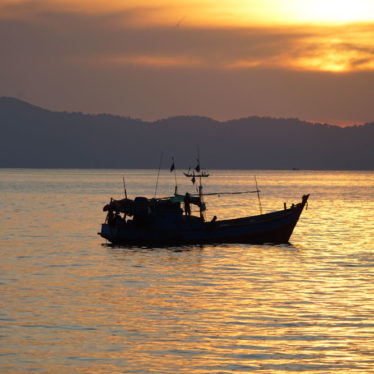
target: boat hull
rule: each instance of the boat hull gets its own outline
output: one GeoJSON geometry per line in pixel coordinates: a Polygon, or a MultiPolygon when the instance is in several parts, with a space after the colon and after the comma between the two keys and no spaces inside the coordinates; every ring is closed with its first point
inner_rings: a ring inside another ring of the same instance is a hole
{"type": "Polygon", "coordinates": [[[297,223],[308,198],[308,195],[304,195],[302,202],[290,208],[275,212],[249,217],[211,222],[204,222],[196,217],[184,217],[172,227],[152,224],[147,226],[131,224],[128,223],[117,227],[111,226],[103,223],[100,235],[114,244],[125,245],[145,245],[147,246],[168,245],[238,243],[258,244],[269,243],[279,244],[288,243],[294,229],[297,223]]]}

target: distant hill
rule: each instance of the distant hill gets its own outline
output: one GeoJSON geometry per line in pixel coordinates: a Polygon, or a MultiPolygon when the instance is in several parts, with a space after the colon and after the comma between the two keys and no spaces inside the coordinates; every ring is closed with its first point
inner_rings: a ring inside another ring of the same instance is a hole
{"type": "Polygon", "coordinates": [[[259,169],[351,169],[374,170],[374,122],[363,125],[343,128],[326,124],[314,124],[296,119],[279,119],[256,116],[223,122],[204,117],[188,116],[174,117],[153,122],[105,114],[95,115],[76,113],[50,111],[13,98],[2,97],[0,101],[0,167],[71,168],[157,168],[160,152],[164,152],[166,158],[174,155],[178,167],[183,168],[194,165],[196,154],[196,145],[200,147],[203,164],[206,168],[259,169]]]}

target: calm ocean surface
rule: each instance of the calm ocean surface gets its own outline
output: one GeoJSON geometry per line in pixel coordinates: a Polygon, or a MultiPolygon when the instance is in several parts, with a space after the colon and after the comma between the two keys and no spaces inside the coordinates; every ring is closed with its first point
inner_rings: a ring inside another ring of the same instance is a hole
{"type": "MultiPolygon", "coordinates": [[[[308,209],[304,211],[291,239],[291,245],[261,245],[188,246],[179,248],[124,248],[108,246],[97,234],[105,217],[102,208],[111,198],[123,198],[122,175],[126,178],[128,195],[154,196],[157,170],[23,170],[1,169],[0,174],[0,293],[0,373],[245,373],[252,372],[275,373],[374,373],[374,172],[262,171],[213,171],[206,182],[205,192],[254,190],[254,174],[258,179],[264,211],[283,209],[283,202],[298,202],[305,193],[311,193],[308,209]]],[[[219,219],[259,213],[257,195],[208,197],[208,218],[216,214],[219,219]]],[[[174,175],[165,170],[160,175],[157,196],[167,196],[174,192],[174,175]]],[[[193,191],[191,182],[178,174],[179,192],[193,191]]]]}

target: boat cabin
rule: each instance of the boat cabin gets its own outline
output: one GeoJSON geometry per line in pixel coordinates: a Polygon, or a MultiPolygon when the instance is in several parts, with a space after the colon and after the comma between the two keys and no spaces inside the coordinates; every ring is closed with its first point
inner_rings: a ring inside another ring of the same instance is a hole
{"type": "Polygon", "coordinates": [[[159,225],[160,223],[167,224],[172,226],[181,221],[187,219],[198,219],[204,221],[205,204],[201,202],[200,197],[192,196],[186,192],[186,195],[177,195],[165,198],[153,198],[149,199],[145,197],[135,197],[134,200],[127,198],[120,200],[111,199],[110,203],[104,206],[103,211],[108,212],[106,219],[106,223],[110,226],[117,226],[129,223],[139,225],[159,225]],[[191,216],[191,211],[190,204],[196,205],[200,211],[200,217],[191,216]],[[133,218],[127,221],[127,217],[133,218]],[[183,203],[183,210],[180,203],[183,203]]]}

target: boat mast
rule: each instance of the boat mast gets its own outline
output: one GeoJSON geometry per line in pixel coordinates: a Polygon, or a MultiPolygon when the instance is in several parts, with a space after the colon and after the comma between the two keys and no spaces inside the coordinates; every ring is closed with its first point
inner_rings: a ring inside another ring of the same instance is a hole
{"type": "Polygon", "coordinates": [[[125,181],[125,177],[123,176],[122,180],[123,179],[124,194],[126,199],[127,199],[127,193],[125,181]]]}
{"type": "Polygon", "coordinates": [[[262,214],[262,206],[260,196],[260,192],[258,188],[257,180],[256,176],[254,176],[256,188],[257,195],[259,204],[260,214],[262,214]]]}
{"type": "Polygon", "coordinates": [[[200,216],[205,222],[206,217],[205,216],[205,204],[203,198],[203,193],[202,176],[202,172],[200,166],[200,156],[199,147],[197,144],[197,165],[195,169],[199,174],[197,175],[199,178],[199,187],[198,187],[200,203],[200,216]]]}
{"type": "Polygon", "coordinates": [[[160,157],[160,159],[158,171],[156,182],[155,191],[154,197],[156,198],[157,194],[158,184],[160,172],[162,161],[163,156],[163,152],[161,152],[160,157]]]}
{"type": "Polygon", "coordinates": [[[174,157],[172,157],[172,165],[170,169],[171,173],[172,172],[174,171],[175,185],[175,189],[174,194],[176,196],[178,193],[178,187],[177,180],[176,169],[175,164],[174,157]]]}
{"type": "Polygon", "coordinates": [[[200,208],[200,216],[205,222],[205,204],[203,198],[203,192],[202,177],[200,173],[199,178],[199,190],[200,208]]]}

